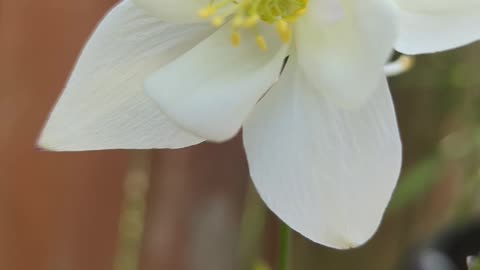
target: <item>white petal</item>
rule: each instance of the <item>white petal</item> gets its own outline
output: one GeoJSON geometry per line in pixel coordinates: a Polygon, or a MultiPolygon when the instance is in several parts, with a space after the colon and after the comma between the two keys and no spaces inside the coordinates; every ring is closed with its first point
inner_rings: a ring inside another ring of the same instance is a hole
{"type": "Polygon", "coordinates": [[[454,1],[448,0],[396,0],[399,8],[399,16],[400,34],[395,46],[398,51],[408,54],[418,54],[442,51],[466,45],[480,39],[480,1],[476,0],[458,0],[454,1]]]}
{"type": "Polygon", "coordinates": [[[315,242],[328,246],[341,249],[355,247],[367,241],[377,229],[397,180],[401,164],[401,144],[397,128],[394,109],[386,81],[382,81],[370,99],[362,107],[352,110],[343,109],[324,96],[318,93],[305,79],[303,74],[290,63],[279,81],[258,104],[244,125],[244,142],[252,178],[261,196],[272,211],[287,224],[300,233],[315,242]]]}
{"type": "Polygon", "coordinates": [[[133,0],[138,6],[142,8],[147,12],[151,14],[156,16],[163,21],[169,22],[180,23],[188,23],[200,21],[204,20],[197,15],[200,9],[205,7],[209,4],[210,0],[133,0]]]}
{"type": "Polygon", "coordinates": [[[390,1],[380,0],[348,1],[339,1],[344,9],[342,18],[335,21],[323,20],[320,11],[329,8],[331,0],[311,1],[311,6],[307,14],[299,20],[295,29],[297,49],[300,63],[304,70],[307,77],[319,91],[333,98],[341,105],[347,107],[360,106],[369,96],[373,92],[383,76],[383,67],[391,54],[396,35],[394,8],[390,1]]]}
{"type": "Polygon", "coordinates": [[[263,51],[257,47],[254,31],[246,31],[243,36],[242,44],[235,48],[230,42],[231,28],[228,24],[219,30],[190,51],[177,59],[154,74],[147,80],[145,86],[148,92],[159,104],[163,112],[173,119],[182,127],[201,137],[214,141],[224,141],[234,136],[239,130],[243,121],[259,99],[265,92],[278,78],[286,52],[287,47],[281,44],[273,31],[266,32],[264,36],[270,46],[269,51],[263,51]]]}
{"type": "Polygon", "coordinates": [[[444,14],[450,14],[455,13],[459,14],[467,12],[473,9],[480,10],[480,1],[476,0],[454,0],[456,1],[448,0],[393,0],[400,6],[404,9],[416,12],[435,14],[439,15],[444,14]]]}
{"type": "Polygon", "coordinates": [[[143,82],[146,76],[192,47],[211,32],[208,27],[187,25],[183,26],[176,26],[163,23],[152,17],[148,16],[129,1],[123,1],[107,15],[89,41],[82,53],[67,85],[61,97],[53,111],[39,141],[40,146],[52,150],[65,150],[69,151],[120,148],[178,148],[198,143],[202,140],[185,132],[169,121],[154,102],[146,96],[143,90],[143,82]]]}

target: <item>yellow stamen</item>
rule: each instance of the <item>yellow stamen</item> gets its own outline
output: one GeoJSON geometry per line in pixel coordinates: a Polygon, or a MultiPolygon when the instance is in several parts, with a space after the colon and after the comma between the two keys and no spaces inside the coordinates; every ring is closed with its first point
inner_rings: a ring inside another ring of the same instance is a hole
{"type": "Polygon", "coordinates": [[[257,25],[260,20],[260,17],[256,14],[249,16],[245,21],[243,25],[246,28],[250,28],[256,25],[257,25]]]}
{"type": "Polygon", "coordinates": [[[301,9],[300,9],[295,12],[295,16],[297,17],[301,17],[301,16],[305,15],[306,11],[307,13],[307,8],[303,8],[301,9]]]}
{"type": "Polygon", "coordinates": [[[238,28],[242,26],[245,22],[245,19],[243,17],[239,16],[235,16],[235,17],[232,22],[233,27],[238,28]]]}
{"type": "Polygon", "coordinates": [[[259,48],[265,51],[268,49],[267,43],[266,42],[263,36],[259,35],[256,36],[256,41],[259,48]]]}
{"type": "Polygon", "coordinates": [[[231,38],[231,42],[234,47],[238,47],[236,46],[240,45],[241,41],[241,37],[239,33],[240,32],[235,31],[233,32],[232,33],[231,38]]]}
{"type": "Polygon", "coordinates": [[[204,8],[203,8],[198,11],[198,15],[203,18],[207,18],[212,15],[216,13],[216,8],[212,6],[208,6],[204,8]]]}
{"type": "Polygon", "coordinates": [[[281,20],[277,22],[277,31],[279,35],[281,40],[285,43],[289,42],[291,38],[292,32],[287,22],[283,20],[281,20]]]}
{"type": "Polygon", "coordinates": [[[221,16],[217,16],[212,19],[212,24],[217,27],[219,27],[224,24],[225,19],[223,19],[225,18],[221,16]]]}
{"type": "MultiPolygon", "coordinates": [[[[258,24],[262,22],[275,27],[281,41],[287,44],[291,39],[293,34],[291,24],[294,23],[307,12],[309,0],[210,0],[210,4],[198,11],[198,15],[204,18],[209,18],[214,26],[219,27],[225,23],[226,18],[231,17],[232,33],[231,39],[234,46],[238,46],[241,40],[239,30],[245,30],[253,28],[255,31],[259,32],[258,24]]],[[[256,35],[256,41],[259,47],[263,50],[267,50],[267,45],[265,40],[258,32],[256,35]]]]}

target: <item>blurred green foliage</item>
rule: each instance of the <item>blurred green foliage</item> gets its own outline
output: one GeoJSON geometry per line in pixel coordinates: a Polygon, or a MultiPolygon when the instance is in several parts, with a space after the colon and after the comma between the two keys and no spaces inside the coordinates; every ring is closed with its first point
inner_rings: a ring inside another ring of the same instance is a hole
{"type": "Polygon", "coordinates": [[[422,195],[429,191],[432,186],[439,177],[438,169],[440,165],[440,160],[435,156],[421,161],[406,173],[402,178],[402,183],[397,186],[389,206],[389,210],[393,210],[400,209],[407,206],[412,203],[422,195]]]}

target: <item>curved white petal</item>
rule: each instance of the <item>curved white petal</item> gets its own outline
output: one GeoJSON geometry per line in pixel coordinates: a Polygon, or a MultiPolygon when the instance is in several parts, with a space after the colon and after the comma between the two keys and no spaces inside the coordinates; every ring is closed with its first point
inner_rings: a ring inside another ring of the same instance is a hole
{"type": "Polygon", "coordinates": [[[175,23],[190,23],[200,21],[204,20],[198,16],[198,11],[202,8],[206,7],[210,2],[210,0],[133,0],[133,2],[150,14],[154,15],[163,21],[175,23]]]}
{"type": "Polygon", "coordinates": [[[208,27],[187,25],[177,26],[166,24],[146,15],[129,1],[123,1],[109,13],[99,26],[84,49],[65,89],[49,118],[39,140],[39,145],[50,150],[67,151],[124,148],[178,148],[198,143],[202,140],[185,132],[169,121],[154,102],[146,96],[143,90],[143,82],[146,76],[192,47],[211,32],[208,27]]]}
{"type": "Polygon", "coordinates": [[[325,95],[333,98],[341,105],[347,107],[361,106],[373,91],[383,77],[383,67],[391,54],[396,35],[395,17],[393,4],[388,0],[338,1],[343,11],[339,12],[337,6],[332,13],[343,14],[334,20],[325,18],[321,13],[326,9],[332,9],[332,0],[310,1],[310,7],[307,14],[298,21],[295,31],[296,37],[296,47],[298,52],[300,64],[303,68],[307,77],[319,91],[323,91],[325,95]]]}
{"type": "Polygon", "coordinates": [[[252,178],[261,196],[272,211],[296,231],[315,242],[328,246],[341,249],[355,247],[367,241],[377,229],[396,183],[401,165],[401,144],[397,128],[394,109],[386,81],[383,79],[372,96],[362,107],[352,110],[343,109],[309,85],[303,74],[289,63],[278,84],[274,86],[260,102],[244,125],[244,142],[252,178]]]}
{"type": "Polygon", "coordinates": [[[456,1],[446,0],[396,0],[399,10],[399,22],[400,30],[399,37],[395,46],[396,50],[406,54],[418,54],[442,51],[462,46],[480,40],[480,1],[476,0],[460,0],[456,1]]]}
{"type": "Polygon", "coordinates": [[[255,34],[250,31],[244,32],[242,44],[235,48],[230,42],[231,28],[228,24],[219,30],[190,51],[156,72],[146,81],[145,86],[149,95],[158,102],[159,106],[170,118],[175,120],[180,126],[205,139],[213,141],[224,141],[234,136],[239,130],[243,121],[259,99],[265,92],[278,78],[283,61],[286,55],[287,46],[281,44],[273,31],[263,34],[271,48],[267,51],[262,51],[255,42],[255,34]]]}

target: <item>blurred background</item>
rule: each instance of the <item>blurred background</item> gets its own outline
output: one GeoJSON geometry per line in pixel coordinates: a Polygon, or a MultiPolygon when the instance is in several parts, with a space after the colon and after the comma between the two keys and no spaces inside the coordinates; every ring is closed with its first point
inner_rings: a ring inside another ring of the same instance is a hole
{"type": "MultiPolygon", "coordinates": [[[[159,269],[178,270],[277,269],[279,236],[279,222],[264,207],[251,187],[240,137],[222,145],[206,144],[176,151],[106,151],[82,153],[49,153],[35,147],[35,141],[49,111],[59,94],[82,46],[104,13],[114,4],[115,0],[0,0],[0,270],[148,270],[159,269]]],[[[313,244],[295,233],[292,238],[291,270],[397,270],[410,269],[433,270],[466,270],[466,256],[477,254],[480,249],[480,112],[480,43],[446,53],[418,57],[415,70],[391,80],[404,146],[404,166],[402,176],[379,232],[366,246],[351,251],[337,251],[313,244]]]]}

